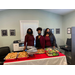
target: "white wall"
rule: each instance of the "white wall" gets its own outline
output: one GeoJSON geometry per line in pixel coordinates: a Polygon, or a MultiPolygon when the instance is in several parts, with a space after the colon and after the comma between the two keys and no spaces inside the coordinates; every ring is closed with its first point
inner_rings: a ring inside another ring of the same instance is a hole
{"type": "Polygon", "coordinates": [[[64,40],[65,45],[66,43],[67,38],[71,38],[71,34],[67,34],[67,28],[70,27],[75,27],[75,11],[72,12],[67,14],[63,16],[63,30],[64,36],[63,34],[64,38],[63,36],[64,40]]]}
{"type": "Polygon", "coordinates": [[[60,30],[60,34],[55,34],[55,30],[54,29],[54,34],[56,38],[57,42],[58,45],[62,45],[64,42],[63,35],[61,34],[63,34],[62,30],[63,32],[62,26],[63,28],[62,23],[62,16],[56,14],[41,10],[36,9],[32,10],[31,8],[31,10],[27,9],[23,10],[25,9],[17,9],[13,10],[15,9],[12,9],[8,10],[0,11],[0,47],[7,46],[9,46],[11,49],[12,51],[12,44],[14,40],[19,40],[20,38],[20,20],[39,20],[39,26],[43,28],[43,29],[49,27],[47,28],[52,28],[57,29],[55,28],[60,28],[61,32],[60,30]],[[8,31],[8,36],[2,37],[1,34],[1,29],[7,29],[8,31]],[[10,36],[9,34],[9,30],[11,29],[15,29],[16,31],[16,36],[10,36]]]}

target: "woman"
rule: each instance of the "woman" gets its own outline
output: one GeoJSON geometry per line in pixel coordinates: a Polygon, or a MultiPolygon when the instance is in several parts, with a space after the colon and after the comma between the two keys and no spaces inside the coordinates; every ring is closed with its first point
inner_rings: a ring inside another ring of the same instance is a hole
{"type": "Polygon", "coordinates": [[[38,36],[36,36],[36,46],[38,49],[43,48],[44,50],[45,46],[45,40],[43,36],[41,34],[42,28],[40,27],[38,27],[36,31],[38,32],[38,36]]]}
{"type": "Polygon", "coordinates": [[[24,51],[26,48],[26,44],[27,42],[27,46],[34,46],[34,41],[33,30],[30,28],[28,28],[27,33],[25,37],[24,46],[24,51]]]}
{"type": "Polygon", "coordinates": [[[55,36],[54,36],[49,28],[47,28],[44,33],[45,42],[45,46],[46,48],[49,47],[53,47],[53,48],[57,47],[56,42],[55,36]]]}

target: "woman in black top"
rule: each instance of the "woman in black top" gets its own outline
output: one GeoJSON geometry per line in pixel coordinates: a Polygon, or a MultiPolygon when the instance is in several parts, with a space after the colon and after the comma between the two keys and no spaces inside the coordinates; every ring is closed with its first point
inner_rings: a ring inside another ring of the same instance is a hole
{"type": "Polygon", "coordinates": [[[36,47],[40,49],[41,48],[43,48],[44,50],[45,46],[45,40],[43,36],[41,34],[42,28],[40,27],[37,28],[38,35],[36,37],[36,47]]]}

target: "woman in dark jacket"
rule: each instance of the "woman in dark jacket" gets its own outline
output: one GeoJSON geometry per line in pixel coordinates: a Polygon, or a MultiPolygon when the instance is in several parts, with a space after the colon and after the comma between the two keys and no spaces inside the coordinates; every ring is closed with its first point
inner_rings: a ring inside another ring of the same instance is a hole
{"type": "Polygon", "coordinates": [[[44,33],[45,43],[45,47],[53,47],[53,48],[57,47],[56,42],[55,36],[53,35],[51,30],[48,28],[47,28],[44,33]]]}
{"type": "Polygon", "coordinates": [[[44,50],[45,46],[45,40],[43,36],[41,34],[42,29],[43,28],[39,27],[37,28],[38,36],[36,36],[36,46],[38,49],[43,48],[44,50]]]}
{"type": "Polygon", "coordinates": [[[27,33],[25,37],[24,46],[24,51],[26,48],[26,44],[27,42],[27,46],[34,46],[34,41],[33,30],[30,28],[28,28],[27,33]]]}

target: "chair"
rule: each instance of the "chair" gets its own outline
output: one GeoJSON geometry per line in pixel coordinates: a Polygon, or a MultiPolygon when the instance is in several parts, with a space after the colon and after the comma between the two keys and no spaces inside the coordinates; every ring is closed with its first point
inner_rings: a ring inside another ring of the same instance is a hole
{"type": "Polygon", "coordinates": [[[67,37],[66,46],[65,45],[62,45],[60,46],[61,49],[65,50],[65,51],[71,51],[71,39],[69,39],[67,37]],[[67,46],[67,47],[66,47],[67,46]]]}
{"type": "Polygon", "coordinates": [[[0,65],[2,65],[4,61],[5,56],[9,53],[10,53],[10,49],[7,45],[7,47],[0,47],[0,65]]]}

